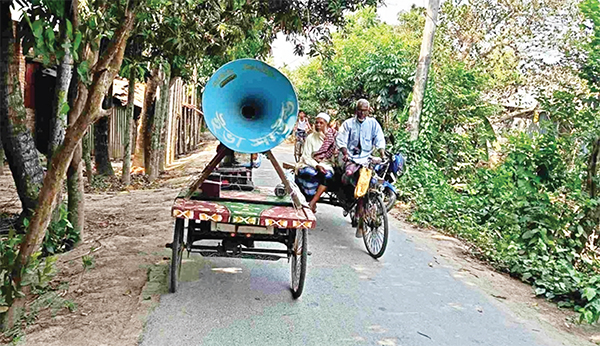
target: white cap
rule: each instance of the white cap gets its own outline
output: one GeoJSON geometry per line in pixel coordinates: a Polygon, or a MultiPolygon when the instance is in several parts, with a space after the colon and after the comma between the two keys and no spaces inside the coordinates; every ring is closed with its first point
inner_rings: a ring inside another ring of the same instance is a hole
{"type": "Polygon", "coordinates": [[[330,116],[326,113],[319,113],[316,117],[316,118],[320,118],[324,119],[328,124],[330,120],[330,116]]]}

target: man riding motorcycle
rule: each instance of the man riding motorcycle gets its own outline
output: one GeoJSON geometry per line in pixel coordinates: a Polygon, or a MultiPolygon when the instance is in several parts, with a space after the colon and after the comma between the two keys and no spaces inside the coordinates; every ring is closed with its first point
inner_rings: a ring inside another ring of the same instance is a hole
{"type": "MultiPolygon", "coordinates": [[[[340,128],[336,139],[336,143],[340,151],[340,167],[343,167],[342,184],[350,187],[354,187],[358,178],[357,173],[362,166],[367,163],[373,152],[377,149],[382,157],[385,157],[385,148],[386,144],[384,134],[380,125],[375,118],[369,116],[371,111],[369,102],[363,98],[357,101],[355,116],[345,121],[340,128]]],[[[363,224],[359,221],[355,237],[360,238],[363,234],[363,224]]],[[[357,212],[360,216],[363,208],[360,202],[357,207],[357,212]]]]}

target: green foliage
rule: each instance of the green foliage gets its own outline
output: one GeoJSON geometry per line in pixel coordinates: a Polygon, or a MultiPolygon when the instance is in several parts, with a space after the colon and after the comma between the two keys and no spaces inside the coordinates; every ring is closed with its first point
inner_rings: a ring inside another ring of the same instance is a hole
{"type": "Polygon", "coordinates": [[[78,30],[74,30],[72,22],[69,19],[66,6],[67,2],[60,0],[40,0],[36,1],[32,1],[31,6],[27,12],[23,17],[23,20],[29,30],[19,31],[23,37],[23,50],[26,54],[33,48],[33,55],[41,57],[46,65],[60,61],[68,50],[71,53],[75,61],[79,61],[79,56],[83,47],[81,45],[83,34],[78,30]]]}
{"type": "MultiPolygon", "coordinates": [[[[19,33],[23,39],[22,44],[24,54],[30,54],[37,58],[41,58],[45,65],[54,65],[61,61],[68,50],[74,60],[79,80],[88,86],[91,82],[91,65],[94,53],[98,51],[101,39],[111,39],[122,23],[122,19],[127,9],[132,5],[137,5],[142,1],[117,0],[113,1],[99,0],[91,0],[79,3],[77,15],[78,21],[78,27],[74,27],[73,16],[70,6],[71,2],[62,0],[35,0],[22,3],[24,12],[19,33]],[[83,54],[89,47],[92,54],[83,54]]],[[[152,3],[155,0],[147,0],[152,3]]]]}
{"type": "Polygon", "coordinates": [[[291,77],[298,89],[300,105],[310,114],[316,114],[327,109],[334,109],[342,120],[354,113],[354,102],[360,98],[369,98],[379,116],[396,109],[404,108],[407,97],[412,88],[412,78],[416,65],[412,55],[412,48],[407,46],[399,32],[392,27],[379,21],[374,8],[367,7],[348,17],[346,27],[332,35],[332,47],[335,54],[330,57],[318,57],[313,59],[306,65],[293,72],[291,77]]]}
{"type": "MultiPolygon", "coordinates": [[[[303,1],[234,1],[212,0],[201,1],[195,0],[148,0],[142,2],[142,7],[137,16],[137,25],[132,40],[139,40],[139,51],[143,53],[141,60],[153,62],[157,59],[164,59],[171,65],[173,77],[191,77],[195,67],[201,66],[200,76],[204,77],[214,70],[213,65],[220,66],[223,62],[242,57],[263,57],[269,53],[270,45],[279,31],[289,35],[296,44],[296,50],[301,55],[306,49],[299,38],[303,37],[314,43],[311,48],[311,52],[320,51],[319,42],[328,42],[329,32],[327,25],[341,25],[345,22],[344,11],[353,10],[362,5],[376,5],[378,0],[354,0],[332,1],[327,0],[303,1]]],[[[140,54],[127,54],[132,58],[140,54]]]]}
{"type": "Polygon", "coordinates": [[[18,248],[23,236],[18,234],[13,230],[11,230],[8,235],[0,241],[0,275],[2,278],[0,290],[3,306],[10,306],[15,299],[21,294],[17,288],[12,278],[12,272],[15,268],[18,254],[18,248]]]}
{"type": "MultiPolygon", "coordinates": [[[[4,313],[16,298],[24,296],[22,291],[18,289],[13,279],[14,275],[13,271],[16,266],[19,245],[22,240],[23,236],[11,230],[8,235],[0,240],[0,278],[2,278],[0,289],[1,296],[0,297],[0,313],[4,313]]],[[[54,265],[57,259],[55,256],[41,257],[42,252],[36,252],[29,260],[22,273],[23,281],[20,287],[30,286],[35,291],[42,291],[46,289],[50,280],[54,277],[55,273],[54,265]]]]}
{"type": "Polygon", "coordinates": [[[271,37],[273,28],[269,28],[268,22],[263,18],[258,18],[253,21],[252,27],[245,31],[245,36],[234,43],[228,46],[222,54],[214,55],[206,55],[202,57],[197,66],[197,70],[199,78],[198,83],[200,86],[199,91],[202,91],[208,80],[218,68],[230,61],[244,58],[265,59],[270,50],[271,37]]]}
{"type": "MultiPolygon", "coordinates": [[[[477,42],[469,56],[478,58],[474,61],[455,59],[461,53],[446,38],[454,19],[441,25],[437,42],[446,44],[437,51],[426,91],[419,139],[409,143],[405,130],[396,131],[397,145],[409,158],[409,170],[400,182],[402,197],[414,206],[410,219],[415,222],[430,225],[463,239],[472,244],[474,254],[490,262],[497,268],[533,285],[537,294],[579,312],[581,320],[592,324],[600,318],[598,242],[595,236],[598,227],[600,199],[590,196],[585,189],[590,145],[600,134],[598,124],[600,117],[596,96],[580,89],[563,87],[551,93],[540,93],[540,107],[543,111],[534,116],[552,121],[531,124],[528,133],[493,128],[491,119],[498,119],[499,108],[486,102],[486,95],[494,94],[494,89],[521,82],[518,74],[511,75],[515,56],[508,54],[501,60],[494,60],[494,52],[503,52],[501,45],[487,52],[477,42]]],[[[465,22],[486,20],[484,16],[473,8],[446,1],[444,19],[464,18],[465,22]]],[[[478,26],[464,32],[464,38],[477,37],[478,26]]],[[[506,27],[500,38],[512,35],[509,31],[523,29],[506,27]]],[[[408,116],[404,111],[399,119],[404,122],[408,116]]]]}
{"type": "MultiPolygon", "coordinates": [[[[91,255],[86,255],[82,257],[82,266],[83,264],[84,271],[94,268],[95,264],[95,258],[91,255]]],[[[90,250],[93,251],[94,251],[94,249],[90,250]]]]}
{"type": "MultiPolygon", "coordinates": [[[[422,157],[437,163],[446,175],[452,179],[459,179],[473,174],[478,163],[488,160],[488,143],[495,141],[496,134],[490,123],[490,118],[498,114],[498,107],[483,101],[483,91],[487,87],[489,80],[485,74],[478,70],[466,67],[464,63],[451,61],[432,70],[426,89],[420,127],[420,135],[417,141],[409,144],[406,137],[406,132],[402,130],[396,134],[401,150],[414,157],[422,157]]],[[[399,120],[407,121],[407,115],[399,120]]]]}
{"type": "Polygon", "coordinates": [[[73,227],[68,218],[68,209],[65,204],[61,204],[58,209],[58,215],[57,220],[53,220],[48,227],[42,246],[42,253],[44,256],[56,254],[68,251],[80,240],[80,234],[73,227]]]}
{"type": "MultiPolygon", "coordinates": [[[[598,226],[597,208],[600,204],[600,199],[590,197],[584,189],[586,155],[578,150],[592,131],[598,136],[597,128],[584,130],[591,120],[600,118],[597,110],[577,106],[568,113],[570,119],[589,117],[587,122],[569,121],[562,113],[575,101],[581,102],[574,96],[558,92],[544,104],[554,122],[541,123],[539,132],[508,134],[506,143],[500,150],[504,155],[503,161],[496,168],[473,167],[466,172],[456,160],[440,160],[432,150],[413,153],[413,165],[400,183],[403,198],[413,203],[414,209],[410,217],[412,221],[433,226],[466,240],[474,245],[474,253],[495,265],[498,269],[509,273],[534,286],[536,294],[558,302],[561,306],[570,307],[579,312],[582,320],[593,324],[600,318],[600,298],[598,294],[600,275],[597,248],[598,242],[593,236],[598,226]]],[[[446,128],[443,133],[426,132],[419,144],[428,143],[433,138],[451,138],[457,134],[446,128]]],[[[446,144],[438,146],[447,150],[455,144],[446,144]]],[[[447,99],[443,105],[451,104],[447,99]]],[[[428,148],[437,148],[432,144],[428,148]]]]}
{"type": "Polygon", "coordinates": [[[585,47],[588,54],[586,62],[581,71],[581,75],[590,83],[590,87],[595,91],[600,91],[600,0],[586,0],[580,3],[581,10],[587,20],[583,25],[587,30],[591,31],[590,38],[585,47]]]}
{"type": "MultiPolygon", "coordinates": [[[[48,228],[43,242],[41,251],[34,253],[22,270],[21,277],[23,278],[20,287],[31,286],[31,292],[37,295],[43,295],[50,290],[49,283],[56,273],[55,268],[56,254],[67,251],[79,240],[79,235],[70,224],[67,217],[67,209],[64,204],[59,207],[59,212],[57,220],[52,222],[48,228]]],[[[12,228],[8,235],[0,239],[0,314],[5,312],[15,299],[24,295],[16,285],[13,279],[15,275],[14,271],[17,266],[19,247],[25,235],[16,233],[12,228]]],[[[24,223],[25,230],[29,225],[29,221],[25,218],[24,223]]],[[[35,318],[35,313],[29,313],[29,318],[35,318]]],[[[17,316],[18,319],[25,316],[17,316]]],[[[19,333],[16,329],[13,333],[19,333]]]]}

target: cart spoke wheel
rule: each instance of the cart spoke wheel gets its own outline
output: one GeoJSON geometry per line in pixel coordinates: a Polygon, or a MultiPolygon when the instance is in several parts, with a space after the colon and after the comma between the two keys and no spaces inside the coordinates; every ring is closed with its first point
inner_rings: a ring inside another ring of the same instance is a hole
{"type": "Polygon", "coordinates": [[[291,260],[291,277],[292,285],[291,289],[293,298],[296,299],[302,294],[306,273],[308,249],[307,248],[307,229],[297,229],[299,230],[294,230],[295,234],[294,244],[293,244],[291,260]]]}
{"type": "Polygon", "coordinates": [[[374,193],[370,193],[365,200],[363,220],[363,240],[369,254],[374,258],[378,258],[382,256],[386,249],[388,237],[388,225],[387,212],[383,200],[380,195],[374,193]]]}
{"type": "Polygon", "coordinates": [[[170,266],[169,277],[169,292],[175,293],[177,289],[178,280],[181,268],[184,247],[183,243],[184,229],[184,219],[177,218],[175,222],[173,241],[171,246],[172,250],[172,254],[170,266]]]}

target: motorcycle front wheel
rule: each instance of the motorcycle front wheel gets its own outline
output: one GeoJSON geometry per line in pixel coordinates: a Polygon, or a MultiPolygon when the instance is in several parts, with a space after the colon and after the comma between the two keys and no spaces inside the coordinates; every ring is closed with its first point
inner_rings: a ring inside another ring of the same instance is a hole
{"type": "Polygon", "coordinates": [[[386,248],[388,240],[388,232],[389,234],[387,212],[381,195],[377,193],[370,193],[365,199],[364,211],[360,217],[363,225],[363,240],[369,254],[376,259],[382,256],[386,248]]]}

